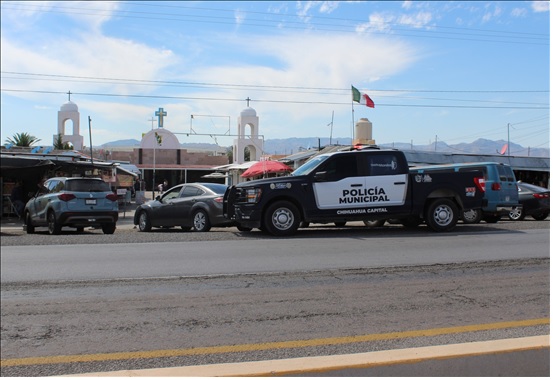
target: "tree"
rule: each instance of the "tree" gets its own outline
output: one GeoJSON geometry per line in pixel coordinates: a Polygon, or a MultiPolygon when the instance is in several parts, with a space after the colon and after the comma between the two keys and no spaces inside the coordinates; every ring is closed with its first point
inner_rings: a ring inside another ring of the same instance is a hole
{"type": "Polygon", "coordinates": [[[228,163],[230,164],[233,163],[233,147],[231,146],[226,148],[226,155],[228,159],[228,163]]]}
{"type": "Polygon", "coordinates": [[[22,133],[17,133],[12,137],[14,138],[7,138],[6,141],[7,144],[13,144],[14,146],[23,147],[29,147],[41,140],[25,132],[22,133]]]}
{"type": "Polygon", "coordinates": [[[62,136],[63,135],[59,134],[54,138],[53,145],[54,149],[59,150],[72,150],[73,148],[70,143],[66,142],[63,142],[62,136]]]}

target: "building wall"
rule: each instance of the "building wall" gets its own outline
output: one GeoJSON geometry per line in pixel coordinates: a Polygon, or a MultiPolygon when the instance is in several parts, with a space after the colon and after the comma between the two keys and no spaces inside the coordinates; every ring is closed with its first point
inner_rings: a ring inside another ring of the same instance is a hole
{"type": "MultiPolygon", "coordinates": [[[[184,167],[188,165],[210,165],[217,166],[229,164],[228,157],[224,155],[215,156],[208,152],[189,152],[185,149],[176,150],[172,149],[155,149],[155,162],[156,166],[181,164],[184,167]],[[178,158],[177,153],[180,157],[180,163],[178,158]]],[[[133,164],[153,165],[154,159],[154,149],[142,149],[142,163],[139,159],[139,148],[136,148],[131,151],[125,150],[112,150],[108,159],[119,161],[127,161],[133,164]]]]}

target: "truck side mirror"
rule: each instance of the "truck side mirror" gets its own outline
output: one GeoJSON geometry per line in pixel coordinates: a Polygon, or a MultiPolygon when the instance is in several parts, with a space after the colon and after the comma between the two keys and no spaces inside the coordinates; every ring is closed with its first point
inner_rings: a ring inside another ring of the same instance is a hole
{"type": "Polygon", "coordinates": [[[314,175],[314,180],[319,182],[326,181],[327,179],[327,172],[325,171],[321,171],[323,172],[316,172],[314,175]]]}

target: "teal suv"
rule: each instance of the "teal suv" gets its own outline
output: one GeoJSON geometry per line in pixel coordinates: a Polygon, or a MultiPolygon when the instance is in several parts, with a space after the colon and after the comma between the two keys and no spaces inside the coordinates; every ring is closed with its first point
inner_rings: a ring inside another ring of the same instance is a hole
{"type": "Polygon", "coordinates": [[[78,232],[82,232],[85,227],[92,227],[101,228],[104,234],[114,234],[118,217],[118,197],[111,190],[108,184],[101,179],[97,178],[63,177],[56,177],[47,180],[37,194],[27,202],[24,212],[24,228],[27,233],[34,233],[36,227],[47,227],[50,235],[57,235],[61,233],[62,227],[76,228],[78,232]]]}

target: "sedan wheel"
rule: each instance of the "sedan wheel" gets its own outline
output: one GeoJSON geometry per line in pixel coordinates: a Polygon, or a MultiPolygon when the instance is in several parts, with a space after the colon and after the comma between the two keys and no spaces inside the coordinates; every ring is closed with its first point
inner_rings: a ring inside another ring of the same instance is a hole
{"type": "Polygon", "coordinates": [[[549,211],[541,213],[531,215],[534,219],[539,221],[544,220],[550,215],[549,211]]]}
{"type": "Polygon", "coordinates": [[[141,232],[147,232],[151,231],[151,223],[148,214],[144,211],[140,213],[139,217],[139,221],[138,225],[141,232]]]}
{"type": "Polygon", "coordinates": [[[206,232],[210,230],[211,229],[211,225],[207,214],[204,210],[197,210],[193,217],[193,221],[194,229],[199,232],[206,232]]]}

